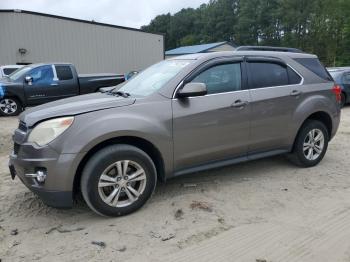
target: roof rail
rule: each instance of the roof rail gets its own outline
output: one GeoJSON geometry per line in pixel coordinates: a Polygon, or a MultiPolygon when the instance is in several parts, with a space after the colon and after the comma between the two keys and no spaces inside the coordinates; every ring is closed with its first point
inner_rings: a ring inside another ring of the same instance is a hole
{"type": "Polygon", "coordinates": [[[239,46],[241,47],[237,47],[235,51],[268,51],[285,52],[302,53],[304,52],[299,49],[295,48],[283,47],[263,46],[239,46]]]}

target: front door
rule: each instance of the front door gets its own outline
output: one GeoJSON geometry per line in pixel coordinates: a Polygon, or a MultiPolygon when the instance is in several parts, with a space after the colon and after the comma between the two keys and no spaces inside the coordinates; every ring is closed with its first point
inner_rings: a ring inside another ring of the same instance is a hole
{"type": "Polygon", "coordinates": [[[40,66],[33,69],[26,76],[30,76],[32,80],[31,82],[24,82],[25,87],[24,88],[26,94],[27,100],[27,105],[33,105],[40,104],[52,101],[54,96],[57,85],[57,80],[54,76],[54,69],[52,65],[43,65],[45,66],[40,66]]]}
{"type": "Polygon", "coordinates": [[[198,165],[216,161],[224,160],[241,156],[245,157],[247,152],[249,140],[250,110],[250,97],[249,90],[244,89],[242,83],[242,78],[241,62],[232,61],[223,63],[218,61],[208,66],[199,72],[194,74],[187,82],[195,82],[206,83],[208,94],[200,97],[178,98],[173,98],[173,127],[174,149],[174,159],[175,171],[197,166],[198,165]]]}

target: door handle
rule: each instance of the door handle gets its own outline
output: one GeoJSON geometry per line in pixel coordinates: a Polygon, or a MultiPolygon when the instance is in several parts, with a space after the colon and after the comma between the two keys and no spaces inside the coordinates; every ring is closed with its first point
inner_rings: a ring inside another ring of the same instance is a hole
{"type": "Polygon", "coordinates": [[[298,90],[294,90],[289,94],[292,96],[299,96],[303,93],[302,92],[298,90]]]}
{"type": "Polygon", "coordinates": [[[232,107],[239,108],[243,108],[250,103],[248,101],[236,100],[232,105],[232,107]]]}

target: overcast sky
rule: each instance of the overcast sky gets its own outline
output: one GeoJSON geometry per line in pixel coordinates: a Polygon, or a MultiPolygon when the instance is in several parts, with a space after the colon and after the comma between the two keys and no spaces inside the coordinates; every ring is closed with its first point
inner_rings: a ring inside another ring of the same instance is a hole
{"type": "Polygon", "coordinates": [[[195,8],[209,1],[207,0],[0,0],[0,9],[18,9],[27,10],[65,16],[87,20],[94,20],[97,22],[109,23],[117,25],[138,28],[143,25],[147,24],[157,15],[170,12],[171,13],[175,13],[183,8],[191,7],[195,8]]]}

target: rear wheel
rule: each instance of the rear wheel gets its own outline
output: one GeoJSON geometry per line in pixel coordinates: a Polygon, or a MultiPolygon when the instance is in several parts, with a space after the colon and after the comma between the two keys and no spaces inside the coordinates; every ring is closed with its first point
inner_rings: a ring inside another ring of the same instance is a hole
{"type": "Polygon", "coordinates": [[[16,116],[22,112],[22,106],[19,100],[15,98],[3,98],[1,99],[0,100],[0,115],[5,116],[16,116]]]}
{"type": "Polygon", "coordinates": [[[328,147],[329,135],[326,126],[322,122],[315,120],[307,120],[305,124],[302,126],[296,139],[293,151],[289,156],[289,159],[294,163],[300,166],[305,167],[311,167],[317,165],[323,158],[326,152],[328,147]]]}
{"type": "Polygon", "coordinates": [[[157,176],[154,164],[150,157],[143,151],[133,146],[127,145],[114,145],[103,149],[96,153],[88,162],[83,171],[81,182],[81,188],[84,199],[90,208],[98,214],[108,216],[122,216],[133,212],[142,207],[151,196],[155,188],[157,176]]]}

